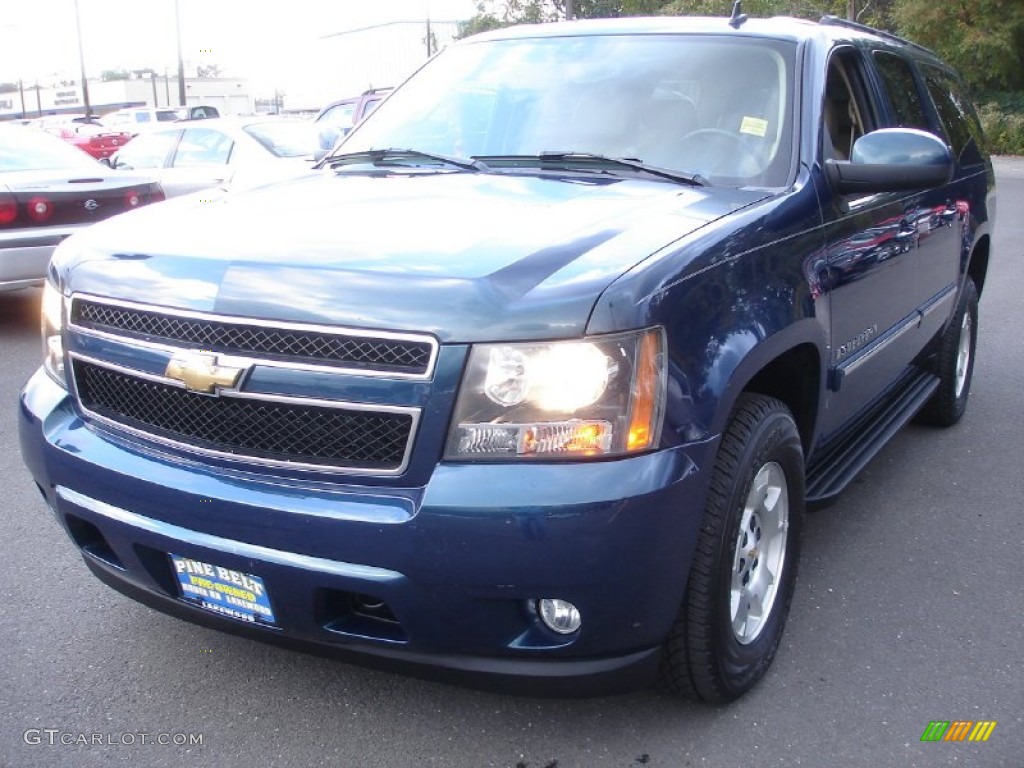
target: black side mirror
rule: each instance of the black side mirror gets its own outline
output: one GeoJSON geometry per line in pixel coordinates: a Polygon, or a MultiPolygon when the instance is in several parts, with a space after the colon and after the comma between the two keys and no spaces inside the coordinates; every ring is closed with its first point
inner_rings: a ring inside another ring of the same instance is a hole
{"type": "Polygon", "coordinates": [[[101,164],[105,165],[110,168],[116,168],[112,161],[110,157],[104,157],[99,160],[101,164]]]}
{"type": "Polygon", "coordinates": [[[948,183],[952,177],[954,164],[951,151],[947,144],[935,135],[921,130],[904,128],[893,128],[874,131],[859,138],[853,145],[850,161],[827,160],[825,170],[831,184],[839,192],[845,194],[858,193],[863,194],[931,188],[948,183]]]}

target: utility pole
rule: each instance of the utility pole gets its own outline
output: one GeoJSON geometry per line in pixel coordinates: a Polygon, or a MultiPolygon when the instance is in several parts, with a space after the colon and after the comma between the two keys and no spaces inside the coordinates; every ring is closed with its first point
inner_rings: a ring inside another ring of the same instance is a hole
{"type": "Polygon", "coordinates": [[[847,12],[848,20],[853,21],[857,21],[856,0],[848,0],[848,8],[847,12]]]}
{"type": "Polygon", "coordinates": [[[82,36],[78,0],[74,0],[76,26],[80,63],[80,74],[82,86],[83,99],[86,117],[91,117],[91,108],[90,104],[82,41],[82,36]]]}
{"type": "Polygon", "coordinates": [[[566,20],[572,20],[574,15],[573,4],[573,0],[566,0],[566,20]]]}
{"type": "Polygon", "coordinates": [[[27,117],[24,92],[23,79],[19,77],[18,84],[19,92],[20,96],[21,108],[21,118],[24,119],[27,117]]]}
{"type": "Polygon", "coordinates": [[[180,10],[179,0],[175,0],[175,9],[177,40],[177,54],[178,76],[179,98],[180,106],[186,106],[186,89],[183,57],[182,52],[180,10]]]}

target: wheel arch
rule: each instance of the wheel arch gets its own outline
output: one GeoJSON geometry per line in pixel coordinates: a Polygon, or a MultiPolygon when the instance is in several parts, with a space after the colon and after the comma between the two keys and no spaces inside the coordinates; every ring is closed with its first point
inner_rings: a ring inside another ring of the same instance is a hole
{"type": "Polygon", "coordinates": [[[979,299],[982,295],[988,269],[991,245],[991,237],[987,233],[978,238],[971,251],[967,266],[966,274],[973,279],[979,299]]]}
{"type": "Polygon", "coordinates": [[[825,354],[826,345],[821,325],[816,320],[806,319],[766,339],[749,349],[733,370],[719,400],[712,426],[713,433],[719,434],[724,430],[741,393],[755,393],[773,397],[784,403],[789,409],[796,423],[806,457],[813,448],[822,401],[821,395],[825,382],[825,354]]]}

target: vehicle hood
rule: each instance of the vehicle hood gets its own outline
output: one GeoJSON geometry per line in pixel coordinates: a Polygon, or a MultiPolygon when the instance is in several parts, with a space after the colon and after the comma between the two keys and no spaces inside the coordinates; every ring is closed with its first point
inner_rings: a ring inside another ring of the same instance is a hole
{"type": "Polygon", "coordinates": [[[70,239],[56,253],[54,263],[68,290],[186,309],[268,319],[333,324],[372,329],[429,331],[445,342],[578,337],[583,334],[596,299],[608,285],[635,264],[720,217],[765,197],[765,192],[683,186],[671,183],[598,175],[495,174],[451,172],[365,174],[322,172],[279,184],[220,195],[198,194],[159,204],[101,223],[70,239]]]}

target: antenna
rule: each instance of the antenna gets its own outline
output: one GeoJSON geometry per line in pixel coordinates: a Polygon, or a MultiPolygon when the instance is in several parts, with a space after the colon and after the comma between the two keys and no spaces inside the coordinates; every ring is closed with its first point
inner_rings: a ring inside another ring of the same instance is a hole
{"type": "Polygon", "coordinates": [[[735,29],[739,29],[748,19],[747,15],[742,13],[742,0],[735,0],[732,11],[732,15],[728,23],[735,29]]]}

